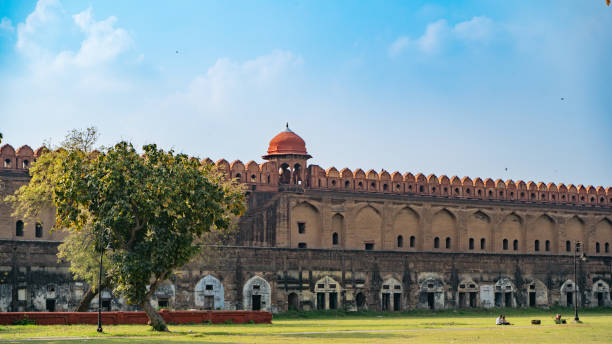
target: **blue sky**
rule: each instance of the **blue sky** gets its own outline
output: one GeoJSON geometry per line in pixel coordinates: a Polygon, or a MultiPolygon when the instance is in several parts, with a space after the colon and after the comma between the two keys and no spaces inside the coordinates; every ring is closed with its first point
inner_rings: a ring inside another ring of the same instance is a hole
{"type": "Polygon", "coordinates": [[[314,164],[330,166],[421,173],[612,186],[612,7],[605,6],[605,0],[565,1],[188,1],[166,2],[136,1],[0,1],[0,128],[6,142],[16,147],[26,143],[36,148],[45,140],[59,142],[68,130],[94,125],[101,131],[101,143],[108,145],[125,138],[137,145],[152,143],[202,157],[261,161],[269,140],[287,123],[305,139],[314,164]]]}

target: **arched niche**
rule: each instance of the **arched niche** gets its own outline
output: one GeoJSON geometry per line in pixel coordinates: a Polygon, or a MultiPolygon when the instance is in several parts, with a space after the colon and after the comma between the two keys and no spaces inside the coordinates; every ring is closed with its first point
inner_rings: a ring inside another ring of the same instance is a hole
{"type": "Polygon", "coordinates": [[[573,254],[577,242],[584,242],[584,223],[578,216],[574,216],[568,220],[565,225],[565,234],[559,244],[559,252],[565,254],[573,254]]]}
{"type": "Polygon", "coordinates": [[[456,217],[451,212],[446,209],[443,209],[434,214],[432,219],[431,238],[428,245],[425,246],[431,250],[452,251],[456,244],[456,217]],[[434,240],[437,236],[440,240],[439,248],[434,248],[434,240]],[[446,244],[449,240],[450,238],[450,244],[448,248],[446,244]]]}
{"type": "Polygon", "coordinates": [[[515,294],[516,290],[514,285],[510,279],[506,277],[501,277],[495,284],[494,290],[495,300],[495,307],[516,307],[516,303],[515,294]]]}
{"type": "Polygon", "coordinates": [[[405,250],[416,250],[416,240],[419,236],[419,217],[418,213],[409,207],[405,207],[400,210],[395,217],[393,224],[393,230],[391,235],[386,235],[385,242],[386,240],[386,247],[390,249],[405,250]],[[397,243],[397,239],[401,234],[403,243],[402,247],[398,247],[397,243]]]}
{"type": "Polygon", "coordinates": [[[490,217],[485,213],[481,211],[476,211],[469,216],[467,223],[467,228],[466,237],[462,239],[461,246],[463,251],[472,252],[481,252],[486,251],[490,241],[490,217]]]}
{"type": "Polygon", "coordinates": [[[572,279],[567,279],[561,286],[560,290],[560,294],[559,305],[567,307],[572,307],[576,301],[578,305],[582,305],[582,301],[580,289],[572,279]]]}
{"type": "Polygon", "coordinates": [[[380,242],[382,226],[382,218],[378,210],[369,205],[358,210],[354,219],[353,226],[351,235],[344,239],[349,249],[380,249],[381,242],[380,242]]]}
{"type": "Polygon", "coordinates": [[[602,280],[597,280],[599,281],[594,282],[592,287],[591,296],[591,303],[590,303],[592,307],[608,307],[612,305],[612,301],[610,295],[610,289],[609,284],[602,280]]]}
{"type": "Polygon", "coordinates": [[[478,284],[471,279],[464,279],[458,284],[457,293],[457,306],[463,308],[473,308],[479,306],[479,288],[478,284]]]}
{"type": "Polygon", "coordinates": [[[401,311],[403,303],[403,287],[400,281],[391,277],[384,280],[381,286],[380,294],[381,304],[381,311],[401,311]]]}
{"type": "Polygon", "coordinates": [[[200,279],[196,285],[194,293],[196,307],[207,310],[224,309],[224,288],[222,283],[218,279],[211,275],[207,275],[200,279]]]}
{"type": "Polygon", "coordinates": [[[307,202],[300,202],[293,208],[292,212],[290,228],[291,228],[291,247],[299,247],[304,245],[309,248],[321,248],[322,229],[319,210],[313,205],[307,202]]]}
{"type": "Polygon", "coordinates": [[[549,307],[548,293],[548,289],[545,284],[541,281],[537,279],[531,279],[527,278],[524,284],[525,291],[524,289],[524,305],[531,307],[549,307]]]}
{"type": "Polygon", "coordinates": [[[259,276],[254,276],[245,283],[243,290],[243,306],[245,310],[260,311],[271,311],[271,289],[269,284],[266,280],[259,276]]]}
{"type": "Polygon", "coordinates": [[[555,236],[555,221],[548,215],[544,214],[536,219],[527,231],[526,238],[527,253],[538,253],[542,254],[549,253],[553,253],[554,251],[552,243],[556,241],[554,240],[555,236]]]}
{"type": "Polygon", "coordinates": [[[445,290],[444,283],[440,279],[434,278],[428,278],[420,282],[419,287],[419,303],[418,301],[419,308],[432,309],[443,309],[445,306],[445,290]]]}
{"type": "Polygon", "coordinates": [[[333,309],[337,309],[340,307],[339,303],[339,299],[341,291],[341,286],[336,280],[329,276],[325,276],[317,281],[315,285],[315,308],[321,310],[333,309]]]}

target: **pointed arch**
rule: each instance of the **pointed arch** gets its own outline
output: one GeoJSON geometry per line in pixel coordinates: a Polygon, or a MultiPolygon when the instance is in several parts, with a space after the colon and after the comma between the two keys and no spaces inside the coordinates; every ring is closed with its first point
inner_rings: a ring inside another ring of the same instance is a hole
{"type": "Polygon", "coordinates": [[[271,288],[268,282],[262,277],[255,275],[248,280],[243,287],[243,306],[245,310],[257,311],[261,310],[271,312],[271,288]]]}
{"type": "Polygon", "coordinates": [[[206,275],[198,281],[195,287],[194,294],[195,306],[201,309],[215,310],[216,309],[224,309],[224,288],[222,283],[215,277],[211,275],[206,275]]]}

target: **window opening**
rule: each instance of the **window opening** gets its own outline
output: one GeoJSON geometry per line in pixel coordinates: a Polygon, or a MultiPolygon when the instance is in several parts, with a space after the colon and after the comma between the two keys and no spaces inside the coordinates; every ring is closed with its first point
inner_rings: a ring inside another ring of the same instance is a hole
{"type": "Polygon", "coordinates": [[[472,250],[474,249],[474,240],[475,239],[471,238],[469,240],[469,249],[472,250]]]}
{"type": "Polygon", "coordinates": [[[545,249],[547,252],[550,251],[550,241],[548,240],[546,240],[545,245],[545,249]]]}
{"type": "Polygon", "coordinates": [[[415,245],[415,236],[411,236],[410,239],[410,246],[412,249],[415,245]]]}
{"type": "Polygon", "coordinates": [[[42,224],[38,223],[36,223],[35,228],[35,235],[37,238],[41,238],[43,235],[43,229],[42,224]]]}
{"type": "Polygon", "coordinates": [[[301,243],[298,243],[298,248],[307,248],[307,244],[303,242],[299,242],[301,243]]]}
{"type": "Polygon", "coordinates": [[[503,239],[503,250],[507,250],[508,248],[508,239],[503,239]]]}
{"type": "Polygon", "coordinates": [[[450,249],[451,247],[451,239],[452,238],[448,237],[446,239],[446,249],[450,249]]]}
{"type": "Polygon", "coordinates": [[[596,242],[596,253],[600,253],[600,243],[598,242],[596,242]]]}
{"type": "Polygon", "coordinates": [[[365,250],[373,250],[374,248],[374,243],[365,243],[365,250]]]}
{"type": "Polygon", "coordinates": [[[485,249],[485,238],[481,238],[480,243],[480,249],[483,250],[485,249]]]}
{"type": "Polygon", "coordinates": [[[332,236],[332,244],[334,245],[338,245],[339,240],[338,239],[338,233],[334,232],[332,236]]]}
{"type": "Polygon", "coordinates": [[[304,234],[305,232],[305,223],[303,222],[299,222],[297,223],[298,225],[298,233],[300,234],[304,234]]]}
{"type": "Polygon", "coordinates": [[[403,246],[403,236],[401,235],[400,234],[397,238],[397,246],[398,248],[402,248],[403,246]]]}
{"type": "Polygon", "coordinates": [[[439,248],[439,238],[437,237],[435,237],[434,242],[434,248],[439,248]]]}
{"type": "Polygon", "coordinates": [[[539,251],[539,240],[535,240],[534,245],[534,249],[535,251],[539,251]]]}
{"type": "Polygon", "coordinates": [[[24,224],[22,220],[18,220],[17,222],[16,220],[16,236],[23,236],[24,234],[24,224]]]}
{"type": "Polygon", "coordinates": [[[514,251],[518,251],[518,240],[514,240],[513,243],[513,249],[514,251]]]}

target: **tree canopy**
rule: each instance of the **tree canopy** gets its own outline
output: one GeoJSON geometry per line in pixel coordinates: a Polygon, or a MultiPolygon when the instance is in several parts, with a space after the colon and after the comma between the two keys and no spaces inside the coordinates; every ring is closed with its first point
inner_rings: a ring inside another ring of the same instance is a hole
{"type": "Polygon", "coordinates": [[[233,181],[226,181],[213,165],[203,165],[196,159],[170,151],[166,152],[153,145],[143,146],[144,154],[139,155],[132,145],[126,142],[121,142],[107,150],[99,153],[90,161],[77,150],[68,151],[54,189],[54,202],[57,214],[57,225],[62,228],[73,228],[78,231],[92,226],[95,238],[100,238],[99,248],[110,244],[108,276],[115,291],[122,295],[128,303],[140,305],[150,318],[152,326],[157,330],[167,330],[164,321],[151,307],[149,300],[159,284],[170,276],[174,270],[190,261],[200,250],[198,240],[211,232],[224,232],[231,228],[233,218],[244,212],[244,197],[242,188],[233,181]]]}

